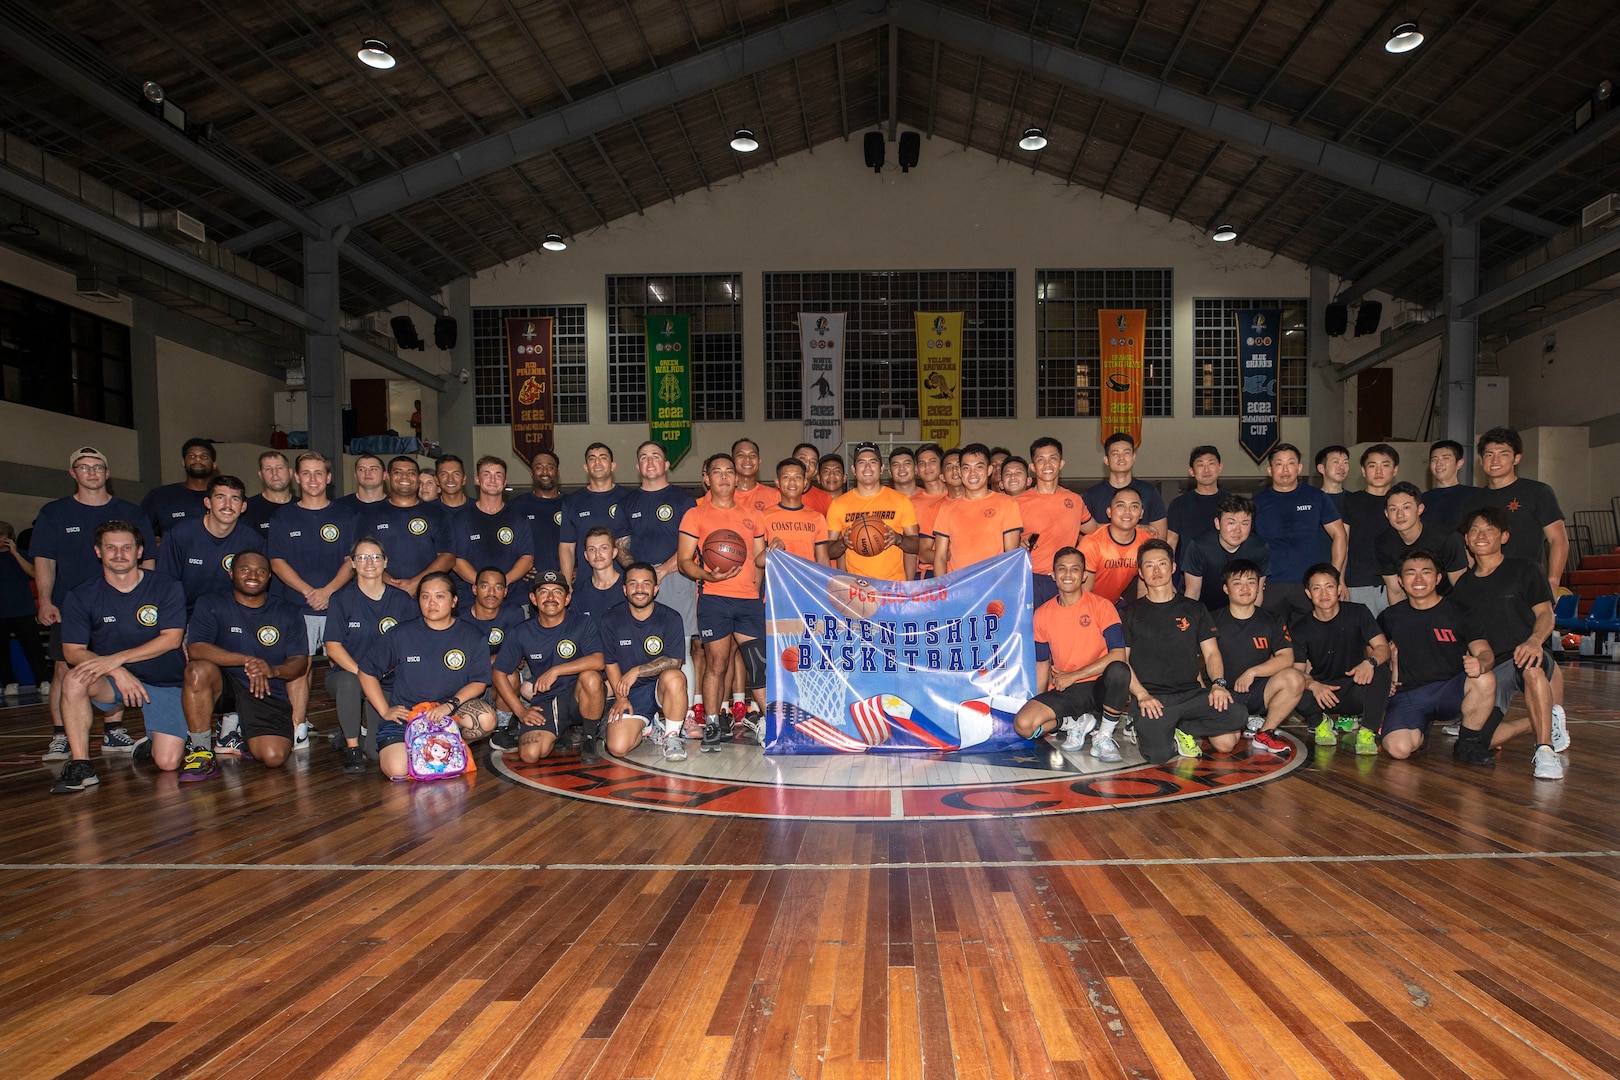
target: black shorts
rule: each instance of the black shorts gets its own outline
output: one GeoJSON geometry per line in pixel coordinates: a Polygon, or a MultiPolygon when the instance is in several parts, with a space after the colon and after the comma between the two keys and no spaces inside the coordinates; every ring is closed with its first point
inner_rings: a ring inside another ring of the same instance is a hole
{"type": "Polygon", "coordinates": [[[585,721],[574,695],[574,686],[559,694],[548,694],[531,702],[532,707],[540,710],[546,718],[541,724],[518,723],[518,735],[520,742],[525,735],[538,732],[548,732],[561,739],[572,727],[583,725],[585,721]]]}
{"type": "Polygon", "coordinates": [[[216,713],[234,712],[238,714],[243,737],[250,740],[256,737],[273,736],[293,740],[294,734],[291,703],[272,696],[257,699],[246,685],[227,672],[221,671],[222,689],[213,707],[216,713]]]}
{"type": "Polygon", "coordinates": [[[1264,693],[1270,677],[1257,677],[1253,681],[1248,692],[1241,694],[1234,690],[1232,692],[1234,698],[1239,705],[1245,707],[1251,716],[1263,716],[1266,712],[1264,693]]]}
{"type": "MultiPolygon", "coordinates": [[[[58,622],[49,626],[48,631],[47,658],[54,662],[65,663],[65,658],[63,654],[62,635],[62,624],[58,622]]],[[[36,675],[36,679],[43,678],[52,678],[48,673],[44,675],[36,675]]]]}

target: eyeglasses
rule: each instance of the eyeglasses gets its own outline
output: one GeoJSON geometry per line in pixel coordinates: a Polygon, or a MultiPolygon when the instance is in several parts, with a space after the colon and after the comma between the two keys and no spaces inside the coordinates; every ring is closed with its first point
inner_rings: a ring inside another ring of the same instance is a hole
{"type": "Polygon", "coordinates": [[[73,471],[90,474],[97,473],[103,473],[108,471],[108,466],[101,463],[88,463],[84,464],[77,464],[72,467],[73,471]]]}
{"type": "Polygon", "coordinates": [[[356,563],[379,563],[385,560],[385,556],[381,554],[370,553],[368,554],[362,554],[351,556],[356,563]]]}

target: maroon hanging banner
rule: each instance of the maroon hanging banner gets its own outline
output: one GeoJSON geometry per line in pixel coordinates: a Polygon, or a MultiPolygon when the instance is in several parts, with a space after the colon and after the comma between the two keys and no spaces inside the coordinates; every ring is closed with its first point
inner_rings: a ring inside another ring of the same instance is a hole
{"type": "Polygon", "coordinates": [[[515,453],[529,466],[536,451],[554,452],[553,370],[554,317],[510,318],[505,320],[511,403],[512,446],[515,453]]]}

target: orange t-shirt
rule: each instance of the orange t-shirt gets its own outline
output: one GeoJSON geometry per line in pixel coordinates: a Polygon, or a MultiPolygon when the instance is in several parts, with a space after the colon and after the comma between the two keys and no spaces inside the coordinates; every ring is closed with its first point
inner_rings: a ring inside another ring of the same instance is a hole
{"type": "Polygon", "coordinates": [[[763,536],[762,522],[750,508],[736,505],[730,508],[717,507],[707,498],[684,513],[679,528],[681,534],[693,537],[697,542],[700,562],[703,542],[711,533],[723,529],[734,530],[750,548],[750,555],[739,574],[723,581],[702,583],[702,590],[708,595],[757,600],[760,596],[752,554],[752,543],[763,536]]]}
{"type": "Polygon", "coordinates": [[[830,539],[826,519],[820,513],[806,507],[787,509],[779,505],[766,510],[764,517],[764,535],[768,548],[776,538],[782,541],[785,550],[791,554],[810,560],[815,560],[815,546],[830,539]]]}
{"type": "Polygon", "coordinates": [[[747,492],[737,489],[734,493],[734,500],[738,505],[745,506],[755,511],[761,520],[769,509],[780,504],[780,493],[776,488],[760,483],[747,492]]]}
{"type": "MultiPolygon", "coordinates": [[[[934,526],[939,510],[949,499],[946,493],[931,494],[919,486],[917,492],[910,497],[919,525],[919,534],[924,537],[932,537],[934,526]]],[[[919,572],[933,569],[932,563],[919,560],[917,566],[919,572]]]]}
{"type": "Polygon", "coordinates": [[[1038,537],[1031,551],[1032,572],[1038,575],[1051,575],[1055,553],[1064,547],[1079,545],[1081,525],[1090,520],[1090,514],[1079,494],[1061,487],[1054,493],[1039,493],[1032,487],[1016,497],[1024,525],[1026,542],[1031,535],[1038,537]]]}
{"type": "MultiPolygon", "coordinates": [[[[890,488],[882,487],[871,497],[864,496],[857,490],[847,492],[834,499],[826,517],[830,533],[843,534],[857,521],[868,518],[875,519],[899,535],[907,528],[918,524],[911,500],[890,488]]],[[[845,566],[851,573],[871,579],[895,581],[906,580],[904,553],[897,544],[888,548],[875,557],[866,557],[849,548],[844,556],[845,566]]]]}
{"type": "Polygon", "coordinates": [[[812,485],[802,494],[802,501],[805,506],[815,510],[825,516],[830,508],[833,497],[821,488],[812,485]]]}
{"type": "Polygon", "coordinates": [[[1087,570],[1092,576],[1092,592],[1112,603],[1117,603],[1137,579],[1137,551],[1143,543],[1152,538],[1152,534],[1143,528],[1135,528],[1131,542],[1121,545],[1114,541],[1109,526],[1104,526],[1085,536],[1078,546],[1084,556],[1087,570]]]}
{"type": "MultiPolygon", "coordinates": [[[[1048,646],[1052,668],[1061,671],[1077,671],[1099,660],[1113,647],[1124,647],[1123,630],[1115,630],[1116,645],[1108,644],[1106,631],[1120,626],[1120,619],[1114,606],[1093,592],[1084,592],[1075,605],[1063,607],[1056,598],[1046,602],[1034,612],[1033,630],[1038,657],[1041,645],[1048,646]]],[[[1081,682],[1093,681],[1100,676],[1093,676],[1081,682]]]]}
{"type": "Polygon", "coordinates": [[[948,564],[943,570],[954,571],[1005,553],[1005,533],[1023,529],[1023,520],[1017,503],[1013,498],[998,492],[989,492],[981,499],[946,500],[934,520],[934,535],[949,539],[948,564]]]}

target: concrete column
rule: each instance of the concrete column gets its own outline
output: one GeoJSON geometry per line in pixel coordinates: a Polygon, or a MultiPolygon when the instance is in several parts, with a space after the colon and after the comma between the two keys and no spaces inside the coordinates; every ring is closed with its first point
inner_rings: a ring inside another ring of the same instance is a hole
{"type": "MultiPolygon", "coordinates": [[[[1473,447],[1478,341],[1477,317],[1461,317],[1460,309],[1478,295],[1479,251],[1479,228],[1477,223],[1466,225],[1442,218],[1440,224],[1444,242],[1444,330],[1441,365],[1440,414],[1444,420],[1445,435],[1469,447],[1473,447]]],[[[1474,456],[1468,453],[1460,479],[1468,484],[1474,456]]]]}
{"type": "Polygon", "coordinates": [[[1313,452],[1310,446],[1345,444],[1344,417],[1344,386],[1332,364],[1329,355],[1329,339],[1325,327],[1326,308],[1332,301],[1328,271],[1322,267],[1310,267],[1309,272],[1309,325],[1307,339],[1307,350],[1310,433],[1310,445],[1304,448],[1307,459],[1313,452]]]}
{"type": "Polygon", "coordinates": [[[343,465],[342,406],[345,379],[343,354],[339,336],[342,316],[338,286],[340,237],[305,237],[303,242],[304,264],[304,302],[307,311],[319,321],[319,328],[307,332],[305,358],[310,448],[327,456],[333,463],[333,495],[341,494],[348,479],[343,465]]]}
{"type": "Polygon", "coordinates": [[[139,445],[139,491],[118,491],[119,496],[138,502],[146,491],[161,484],[162,454],[157,380],[156,337],[152,323],[155,302],[135,296],[132,300],[131,356],[132,412],[139,445]]]}
{"type": "Polygon", "coordinates": [[[470,377],[473,366],[472,341],[472,315],[470,297],[470,278],[460,278],[451,283],[446,290],[448,313],[458,321],[457,346],[450,351],[450,367],[445,390],[438,395],[438,438],[446,452],[458,454],[470,463],[474,456],[473,431],[475,418],[473,382],[470,377]],[[466,382],[462,381],[462,371],[470,373],[466,382]]]}

